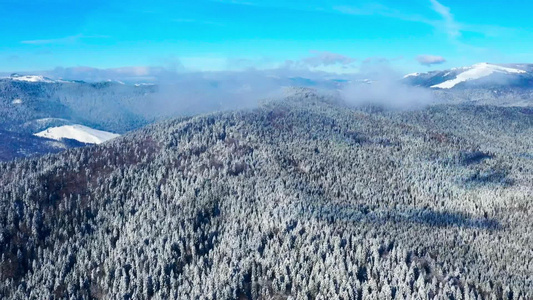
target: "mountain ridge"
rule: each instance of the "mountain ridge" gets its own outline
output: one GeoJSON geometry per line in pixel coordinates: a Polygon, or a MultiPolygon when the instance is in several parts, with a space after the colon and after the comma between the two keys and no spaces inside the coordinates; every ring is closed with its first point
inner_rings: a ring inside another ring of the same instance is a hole
{"type": "MultiPolygon", "coordinates": [[[[89,82],[50,78],[42,75],[25,75],[13,74],[9,77],[0,79],[0,128],[20,137],[13,141],[19,141],[20,153],[41,153],[42,148],[30,149],[35,144],[35,138],[29,138],[27,134],[35,134],[52,127],[65,126],[76,124],[98,130],[122,134],[171,115],[195,113],[195,109],[202,111],[202,103],[197,104],[192,101],[179,104],[174,103],[192,95],[175,96],[172,88],[160,86],[156,84],[134,84],[111,81],[89,82]],[[37,123],[45,119],[56,120],[51,122],[37,123]]],[[[400,79],[402,83],[426,88],[431,91],[432,103],[481,105],[514,106],[528,107],[533,105],[533,64],[490,64],[482,63],[471,66],[442,71],[409,74],[400,79]],[[464,80],[459,77],[472,71],[480,76],[464,80]],[[448,83],[450,88],[431,88],[448,83]]],[[[370,87],[371,94],[373,84],[379,84],[379,80],[366,79],[342,80],[329,79],[323,82],[301,77],[291,77],[286,80],[279,78],[274,79],[279,84],[294,84],[315,88],[340,99],[339,92],[353,85],[364,85],[370,87]]],[[[245,99],[232,101],[231,97],[242,98],[241,92],[250,88],[233,83],[231,87],[237,89],[224,101],[247,103],[245,99]]],[[[202,100],[213,106],[213,110],[224,106],[223,101],[213,101],[209,99],[202,100]]],[[[282,94],[298,93],[299,88],[288,86],[282,94]]],[[[207,86],[217,86],[215,79],[207,86]]],[[[390,97],[394,97],[393,91],[385,91],[385,95],[390,92],[390,97]]],[[[396,82],[387,88],[398,88],[396,82]]],[[[382,103],[387,103],[388,99],[383,99],[382,103]]],[[[50,144],[46,140],[40,144],[50,144]]],[[[415,97],[418,91],[409,97],[415,97]]]]}
{"type": "MultiPolygon", "coordinates": [[[[533,78],[533,64],[493,64],[484,62],[475,64],[471,66],[454,68],[448,70],[436,71],[432,71],[424,73],[413,73],[405,75],[402,79],[407,83],[435,89],[449,89],[475,87],[475,83],[481,79],[482,84],[510,85],[517,86],[513,83],[518,82],[522,79],[529,79],[533,78]],[[498,74],[508,75],[508,80],[501,80],[501,78],[497,78],[498,74]]],[[[523,85],[524,88],[533,88],[533,85],[523,85]]]]}

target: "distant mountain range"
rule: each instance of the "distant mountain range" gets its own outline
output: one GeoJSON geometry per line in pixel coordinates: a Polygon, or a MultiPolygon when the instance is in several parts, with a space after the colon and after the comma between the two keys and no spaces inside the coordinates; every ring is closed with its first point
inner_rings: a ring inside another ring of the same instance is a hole
{"type": "Polygon", "coordinates": [[[61,151],[68,148],[102,142],[110,138],[143,126],[154,121],[156,118],[149,109],[151,97],[158,88],[152,85],[126,85],[119,82],[108,82],[90,83],[81,81],[57,80],[38,75],[25,75],[13,74],[8,77],[0,78],[0,143],[2,147],[0,155],[0,160],[8,160],[19,157],[23,157],[61,151]]]}
{"type": "Polygon", "coordinates": [[[431,89],[440,100],[447,103],[463,103],[493,105],[504,106],[533,106],[533,64],[498,64],[480,63],[469,67],[454,68],[449,70],[437,71],[433,71],[425,73],[415,73],[405,75],[402,81],[407,84],[431,89]]]}
{"type": "MultiPolygon", "coordinates": [[[[101,142],[169,116],[175,116],[181,104],[175,105],[172,92],[161,93],[160,86],[153,83],[124,83],[120,81],[110,80],[102,82],[86,82],[77,80],[55,79],[40,75],[30,74],[12,74],[0,80],[0,142],[3,146],[1,160],[9,160],[14,158],[59,151],[72,147],[101,142]]],[[[472,66],[424,73],[416,73],[405,75],[400,81],[405,84],[425,88],[432,91],[439,103],[452,104],[474,104],[504,106],[533,106],[533,64],[498,64],[480,63],[472,66]]],[[[285,86],[310,87],[332,91],[338,91],[351,84],[360,85],[370,85],[380,80],[375,78],[345,79],[328,79],[320,80],[302,77],[290,77],[286,78],[267,76],[270,86],[285,86]]],[[[190,88],[191,90],[221,86],[220,89],[236,89],[229,94],[237,97],[244,97],[240,93],[250,87],[238,86],[239,81],[228,83],[222,78],[208,78],[206,82],[190,88]]],[[[199,100],[192,98],[184,104],[196,105],[199,100]]],[[[185,98],[194,97],[196,91],[191,91],[185,98]]],[[[209,93],[216,95],[216,90],[209,93]]]]}
{"type": "Polygon", "coordinates": [[[533,88],[533,64],[523,64],[501,65],[485,63],[481,63],[468,67],[454,68],[449,70],[439,71],[433,71],[426,73],[414,73],[405,75],[403,80],[411,84],[435,89],[470,88],[497,86],[507,86],[527,88],[533,88]]]}

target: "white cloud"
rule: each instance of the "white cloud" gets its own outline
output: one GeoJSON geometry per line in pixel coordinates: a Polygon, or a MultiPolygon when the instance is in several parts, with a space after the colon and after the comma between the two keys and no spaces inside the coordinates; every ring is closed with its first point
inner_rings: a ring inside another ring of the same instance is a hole
{"type": "Polygon", "coordinates": [[[75,80],[81,80],[93,82],[110,80],[131,81],[135,82],[142,81],[152,81],[156,80],[157,76],[160,76],[166,72],[169,72],[165,69],[160,67],[132,66],[116,68],[101,69],[90,67],[80,66],[78,67],[63,68],[59,67],[53,70],[43,72],[43,75],[53,78],[59,78],[75,80]]]}
{"type": "Polygon", "coordinates": [[[301,60],[306,64],[313,67],[334,65],[338,64],[343,65],[348,65],[356,61],[356,59],[351,57],[346,56],[341,54],[325,51],[317,51],[313,50],[310,52],[315,55],[301,60]]]}
{"type": "Polygon", "coordinates": [[[358,106],[363,105],[377,105],[388,109],[403,110],[408,110],[421,108],[434,102],[433,94],[426,88],[410,86],[397,80],[402,76],[390,67],[389,60],[374,59],[364,61],[358,76],[360,78],[365,78],[365,80],[354,80],[349,84],[340,89],[340,95],[347,103],[358,106]]]}
{"type": "Polygon", "coordinates": [[[445,58],[441,56],[429,55],[420,55],[416,57],[416,60],[421,64],[426,66],[430,66],[434,64],[441,64],[447,61],[446,60],[445,58]]]}

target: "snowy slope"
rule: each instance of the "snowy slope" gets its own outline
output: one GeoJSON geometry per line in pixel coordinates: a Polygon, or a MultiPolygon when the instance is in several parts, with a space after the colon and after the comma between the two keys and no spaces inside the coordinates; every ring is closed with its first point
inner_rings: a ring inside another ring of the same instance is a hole
{"type": "Polygon", "coordinates": [[[415,73],[411,73],[404,76],[403,78],[414,77],[418,76],[422,73],[418,73],[419,72],[415,73]]]}
{"type": "Polygon", "coordinates": [[[42,83],[73,83],[77,81],[66,80],[60,79],[56,80],[40,75],[23,75],[17,74],[15,73],[8,77],[1,77],[3,78],[21,82],[42,83]]]}
{"type": "Polygon", "coordinates": [[[526,71],[514,68],[505,67],[486,63],[480,63],[474,65],[463,72],[458,74],[455,79],[448,80],[438,84],[431,86],[431,88],[449,89],[453,87],[462,82],[479,79],[490,75],[494,73],[515,74],[526,73],[526,71]]]}
{"type": "Polygon", "coordinates": [[[12,75],[11,78],[12,80],[17,81],[36,82],[40,82],[53,83],[54,81],[50,79],[40,75],[12,75]]]}
{"type": "Polygon", "coordinates": [[[73,139],[85,143],[99,144],[101,143],[119,136],[118,134],[113,133],[94,129],[81,125],[66,125],[62,126],[49,128],[43,131],[39,132],[35,134],[36,136],[43,137],[51,139],[60,140],[63,138],[73,139]]]}

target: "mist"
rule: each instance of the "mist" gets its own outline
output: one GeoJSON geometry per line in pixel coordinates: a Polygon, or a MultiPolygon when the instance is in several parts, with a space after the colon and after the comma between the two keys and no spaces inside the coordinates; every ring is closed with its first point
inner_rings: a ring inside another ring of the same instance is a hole
{"type": "MultiPolygon", "coordinates": [[[[425,88],[409,86],[401,83],[402,75],[393,69],[385,59],[370,59],[361,63],[358,74],[338,74],[316,70],[302,62],[298,64],[289,62],[278,68],[261,70],[252,68],[240,71],[202,71],[194,72],[185,70],[178,65],[172,64],[166,67],[127,67],[111,69],[99,69],[86,67],[60,68],[44,73],[52,78],[72,79],[93,82],[114,80],[126,83],[126,85],[113,87],[118,90],[132,88],[133,83],[155,85],[150,89],[137,89],[146,92],[140,97],[144,100],[132,107],[132,113],[140,113],[146,117],[153,119],[177,116],[187,116],[213,112],[257,107],[261,101],[281,99],[286,95],[285,88],[291,86],[312,88],[319,92],[334,93],[347,103],[354,106],[370,105],[379,106],[387,109],[400,110],[421,108],[433,102],[432,92],[425,88]]],[[[313,65],[318,64],[315,57],[313,65]]]]}
{"type": "Polygon", "coordinates": [[[155,115],[167,115],[171,114],[190,115],[219,111],[258,107],[259,102],[266,99],[283,99],[285,87],[294,86],[313,88],[318,92],[334,92],[343,100],[349,104],[357,106],[368,105],[378,106],[393,110],[409,110],[422,108],[434,102],[433,92],[425,88],[409,86],[400,81],[401,75],[390,68],[376,67],[364,67],[361,73],[347,77],[343,75],[333,76],[329,73],[314,72],[306,70],[295,71],[287,69],[257,70],[253,69],[236,72],[218,72],[172,73],[158,78],[157,82],[159,90],[154,96],[151,109],[155,115]]]}
{"type": "Polygon", "coordinates": [[[370,61],[363,64],[361,70],[356,79],[352,81],[340,90],[340,95],[346,103],[357,106],[371,105],[393,110],[410,110],[422,108],[435,102],[433,92],[426,88],[407,85],[401,82],[402,75],[389,66],[387,61],[382,61],[374,62],[370,61]]]}
{"type": "Polygon", "coordinates": [[[220,111],[255,108],[264,100],[282,99],[286,93],[286,87],[296,86],[309,87],[319,90],[337,90],[345,79],[345,76],[333,76],[329,73],[312,71],[302,69],[296,70],[289,68],[279,68],[275,69],[263,70],[251,69],[240,71],[214,72],[165,72],[156,77],[157,92],[150,96],[150,105],[146,108],[149,113],[156,116],[192,115],[220,111]]]}
{"type": "Polygon", "coordinates": [[[157,78],[158,92],[152,96],[152,113],[163,116],[171,114],[191,115],[216,111],[230,110],[244,108],[252,108],[258,105],[259,101],[265,98],[281,97],[281,90],[284,83],[259,71],[252,70],[237,72],[207,72],[185,73],[171,73],[157,78]]]}

